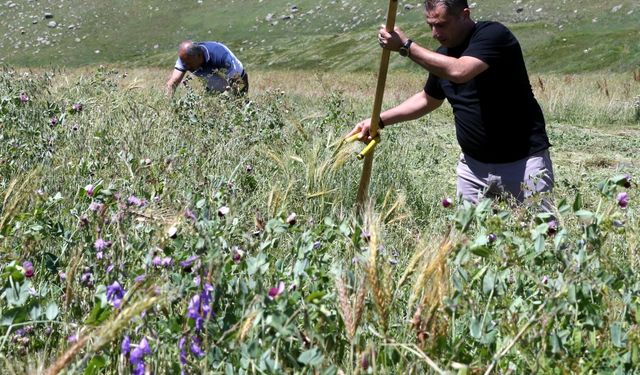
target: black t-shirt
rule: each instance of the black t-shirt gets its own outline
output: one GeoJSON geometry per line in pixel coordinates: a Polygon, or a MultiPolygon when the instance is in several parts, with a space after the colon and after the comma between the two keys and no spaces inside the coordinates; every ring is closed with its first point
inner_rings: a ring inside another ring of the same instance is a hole
{"type": "Polygon", "coordinates": [[[466,83],[457,84],[430,73],[424,89],[428,95],[441,100],[447,99],[453,108],[455,120],[457,140],[463,152],[473,158],[486,163],[506,163],[518,160],[548,148],[550,144],[546,133],[543,113],[533,94],[519,43],[513,34],[502,24],[495,22],[477,22],[467,41],[455,48],[440,47],[436,52],[452,57],[471,56],[479,59],[488,64],[489,68],[466,83]]]}

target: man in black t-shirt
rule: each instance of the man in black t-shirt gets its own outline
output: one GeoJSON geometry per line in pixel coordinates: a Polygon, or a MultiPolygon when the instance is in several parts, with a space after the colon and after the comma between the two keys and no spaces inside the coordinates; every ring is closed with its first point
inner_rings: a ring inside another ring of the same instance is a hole
{"type": "MultiPolygon", "coordinates": [[[[533,94],[519,43],[513,34],[502,24],[495,22],[473,22],[466,0],[426,0],[426,22],[431,29],[433,37],[442,45],[434,52],[413,42],[397,26],[391,34],[381,27],[377,38],[381,47],[401,53],[430,72],[424,89],[397,106],[381,113],[380,127],[416,119],[436,109],[447,99],[453,108],[457,139],[462,151],[457,169],[457,188],[459,197],[475,203],[483,196],[510,194],[520,201],[534,193],[551,191],[553,184],[553,172],[548,150],[550,146],[541,109],[533,94]]],[[[362,141],[370,141],[369,129],[371,121],[367,119],[356,125],[349,135],[359,133],[362,141]]]]}

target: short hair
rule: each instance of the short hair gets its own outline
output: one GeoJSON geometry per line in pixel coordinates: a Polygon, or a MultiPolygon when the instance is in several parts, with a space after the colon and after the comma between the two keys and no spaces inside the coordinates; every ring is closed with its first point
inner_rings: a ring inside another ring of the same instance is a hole
{"type": "Polygon", "coordinates": [[[196,57],[202,55],[202,50],[199,45],[198,45],[194,43],[190,45],[185,49],[185,54],[190,57],[196,57]]]}
{"type": "Polygon", "coordinates": [[[186,40],[182,42],[179,49],[180,49],[183,54],[187,57],[198,57],[202,55],[203,55],[203,51],[199,45],[191,41],[186,40]]]}
{"type": "Polygon", "coordinates": [[[447,9],[447,14],[456,14],[464,9],[469,7],[467,0],[424,0],[425,9],[428,11],[435,9],[437,5],[442,5],[447,9]]]}

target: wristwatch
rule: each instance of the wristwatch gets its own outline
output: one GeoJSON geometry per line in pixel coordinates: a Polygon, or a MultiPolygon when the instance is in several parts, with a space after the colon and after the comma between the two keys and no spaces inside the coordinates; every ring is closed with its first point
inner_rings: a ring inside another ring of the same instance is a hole
{"type": "Polygon", "coordinates": [[[410,48],[413,42],[411,39],[407,39],[407,40],[399,50],[400,51],[398,51],[400,55],[405,57],[410,55],[410,48]]]}

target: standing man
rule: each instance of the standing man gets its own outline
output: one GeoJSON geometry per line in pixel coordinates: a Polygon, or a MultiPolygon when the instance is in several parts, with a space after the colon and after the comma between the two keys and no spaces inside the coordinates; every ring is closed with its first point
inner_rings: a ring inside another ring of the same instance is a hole
{"type": "Polygon", "coordinates": [[[248,77],[244,69],[242,64],[228,48],[224,44],[217,42],[204,42],[198,43],[187,40],[180,44],[178,52],[178,58],[175,65],[174,70],[166,84],[167,95],[172,96],[177,86],[182,80],[187,71],[205,79],[207,90],[221,92],[231,90],[236,93],[245,94],[249,89],[248,77]]]}
{"type": "MultiPolygon", "coordinates": [[[[416,119],[438,108],[446,97],[453,109],[457,139],[462,151],[457,168],[457,195],[476,204],[481,197],[511,194],[520,202],[535,192],[547,192],[552,190],[554,181],[553,171],[548,149],[550,145],[546,132],[543,114],[533,94],[519,43],[511,32],[502,24],[495,22],[476,22],[472,20],[467,0],[425,0],[426,23],[431,28],[432,36],[442,45],[434,52],[410,40],[397,26],[391,34],[381,27],[378,36],[380,47],[398,52],[430,72],[424,89],[397,106],[381,113],[380,127],[416,119]]],[[[371,120],[367,119],[357,124],[349,135],[360,133],[360,139],[366,142],[370,141],[369,129],[371,120]]]]}

